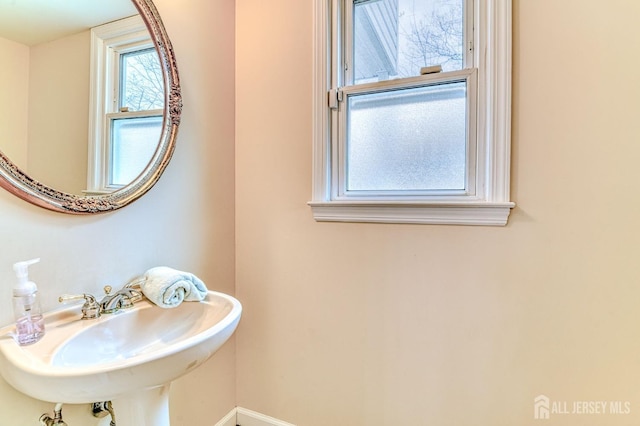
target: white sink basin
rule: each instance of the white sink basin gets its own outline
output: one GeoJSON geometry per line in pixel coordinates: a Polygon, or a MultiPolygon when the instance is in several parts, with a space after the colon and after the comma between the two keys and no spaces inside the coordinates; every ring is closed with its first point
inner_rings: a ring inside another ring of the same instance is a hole
{"type": "Polygon", "coordinates": [[[203,302],[186,302],[173,309],[162,309],[145,299],[136,303],[133,308],[102,316],[92,320],[81,320],[80,305],[54,311],[45,315],[46,334],[40,341],[28,346],[20,346],[12,339],[13,325],[0,329],[0,372],[6,381],[18,390],[31,397],[44,401],[70,403],[88,403],[112,400],[116,414],[127,405],[143,404],[142,411],[165,410],[158,416],[167,418],[166,422],[156,417],[148,419],[125,419],[118,414],[118,425],[134,424],[138,426],[168,424],[168,386],[170,382],[194,369],[213,355],[234,332],[240,319],[242,306],[234,297],[210,291],[203,302]]]}

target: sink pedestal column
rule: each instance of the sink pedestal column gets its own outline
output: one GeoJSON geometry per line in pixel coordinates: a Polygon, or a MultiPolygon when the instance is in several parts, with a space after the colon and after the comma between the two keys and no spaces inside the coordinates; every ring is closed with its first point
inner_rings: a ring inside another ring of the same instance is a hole
{"type": "Polygon", "coordinates": [[[169,393],[170,385],[168,384],[163,386],[142,390],[111,400],[117,426],[170,426],[169,407],[169,393]]]}

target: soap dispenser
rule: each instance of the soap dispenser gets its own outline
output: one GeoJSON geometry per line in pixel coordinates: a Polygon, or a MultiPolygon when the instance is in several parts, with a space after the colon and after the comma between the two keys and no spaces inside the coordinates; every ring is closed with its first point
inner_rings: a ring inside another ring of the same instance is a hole
{"type": "Polygon", "coordinates": [[[13,305],[16,322],[16,329],[15,338],[18,344],[23,345],[27,345],[37,342],[45,334],[45,327],[38,297],[36,284],[28,279],[28,267],[31,265],[40,261],[40,258],[26,261],[15,263],[13,267],[18,279],[18,284],[13,290],[13,305]]]}

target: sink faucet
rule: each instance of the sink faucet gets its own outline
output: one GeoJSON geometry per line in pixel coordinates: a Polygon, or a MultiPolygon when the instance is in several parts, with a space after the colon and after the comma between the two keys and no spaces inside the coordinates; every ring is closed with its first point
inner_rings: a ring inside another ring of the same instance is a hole
{"type": "Polygon", "coordinates": [[[82,319],[92,319],[99,318],[101,314],[108,314],[116,312],[120,310],[132,307],[134,303],[142,299],[143,295],[139,287],[131,283],[126,285],[121,289],[112,294],[112,286],[104,286],[105,295],[99,303],[96,301],[95,297],[90,294],[72,295],[63,295],[59,297],[59,302],[63,303],[81,299],[85,299],[85,302],[81,309],[82,313],[82,319]]]}
{"type": "Polygon", "coordinates": [[[109,286],[104,286],[105,295],[100,303],[101,313],[107,314],[116,312],[118,310],[132,307],[136,301],[142,299],[142,292],[128,285],[112,294],[111,293],[112,288],[109,286]]]}
{"type": "Polygon", "coordinates": [[[100,305],[99,305],[94,297],[90,294],[72,295],[65,294],[59,297],[58,299],[60,303],[64,303],[81,299],[85,299],[85,302],[81,309],[82,313],[82,319],[94,319],[99,317],[101,313],[100,305]]]}

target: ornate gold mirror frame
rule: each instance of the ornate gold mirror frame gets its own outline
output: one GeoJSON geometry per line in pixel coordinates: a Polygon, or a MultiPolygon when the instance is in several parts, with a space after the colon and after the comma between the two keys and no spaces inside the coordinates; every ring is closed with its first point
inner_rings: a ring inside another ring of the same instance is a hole
{"type": "Polygon", "coordinates": [[[174,52],[157,10],[152,0],[131,0],[138,10],[149,31],[158,53],[163,74],[165,95],[164,118],[159,144],[150,162],[140,175],[128,185],[109,194],[82,196],[65,193],[47,186],[37,181],[18,168],[7,156],[0,152],[0,186],[20,198],[38,206],[54,211],[73,214],[87,214],[107,212],[121,208],[141,197],[157,182],[170,160],[174,150],[182,107],[182,102],[179,78],[174,52]]]}

